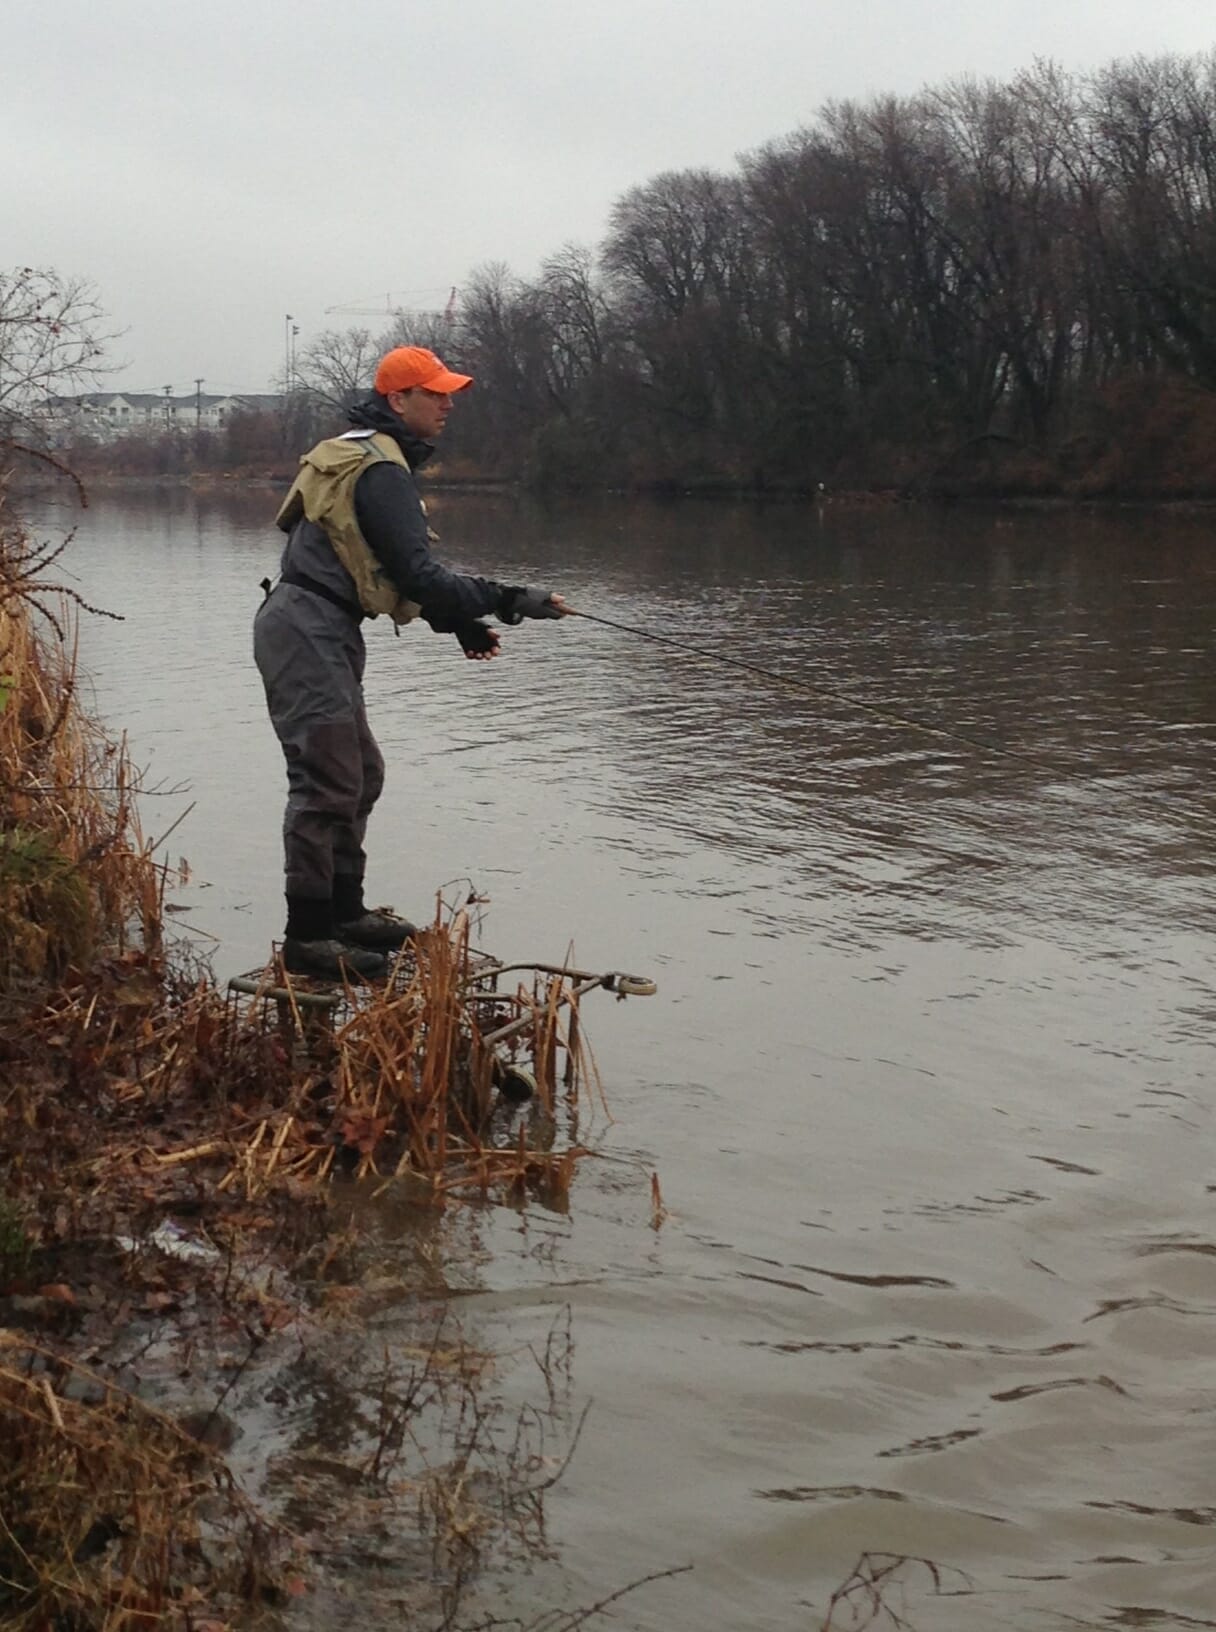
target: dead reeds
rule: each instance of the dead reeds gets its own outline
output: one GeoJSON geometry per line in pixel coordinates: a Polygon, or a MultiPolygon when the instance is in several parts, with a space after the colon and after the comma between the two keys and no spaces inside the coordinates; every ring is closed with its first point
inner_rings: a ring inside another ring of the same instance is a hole
{"type": "Polygon", "coordinates": [[[0,1333],[0,1419],[4,1426],[5,1455],[0,1460],[0,1621],[15,1632],[41,1632],[50,1627],[96,1628],[100,1632],[190,1625],[206,1602],[214,1619],[222,1600],[238,1604],[274,1590],[259,1565],[270,1563],[270,1533],[238,1491],[222,1462],[178,1423],[47,1349],[20,1343],[11,1334],[0,1333]]]}
{"type": "Polygon", "coordinates": [[[59,551],[38,546],[8,513],[0,490],[0,994],[23,980],[59,979],[86,965],[104,943],[124,945],[133,933],[146,950],[159,946],[162,873],[152,862],[141,834],[133,797],[136,783],[124,745],[111,740],[75,703],[76,646],[66,593],[44,577],[59,551]]]}
{"type": "Polygon", "coordinates": [[[538,972],[531,984],[500,991],[498,966],[471,948],[469,914],[439,903],[434,920],[399,958],[392,978],[384,988],[349,988],[332,1016],[309,1013],[295,984],[273,965],[257,986],[242,1020],[249,1027],[275,1009],[292,1042],[306,1041],[292,1098],[243,1138],[221,1189],[238,1185],[248,1198],[259,1193],[278,1176],[321,1179],[336,1169],[359,1179],[412,1179],[438,1201],[457,1192],[540,1193],[549,1203],[563,1203],[581,1147],[570,1138],[581,1087],[596,1081],[594,1066],[578,1023],[577,997],[570,977],[538,972]],[[531,1097],[531,1114],[496,1127],[493,1116],[500,1087],[508,1098],[531,1097]],[[555,1141],[559,1108],[567,1116],[564,1144],[555,1141]]]}

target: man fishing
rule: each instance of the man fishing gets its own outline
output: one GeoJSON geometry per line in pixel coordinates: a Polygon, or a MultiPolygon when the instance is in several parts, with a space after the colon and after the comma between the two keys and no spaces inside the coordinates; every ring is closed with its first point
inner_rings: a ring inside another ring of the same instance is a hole
{"type": "Polygon", "coordinates": [[[282,958],[288,972],[328,979],[372,979],[387,973],[389,956],[415,932],[411,923],[386,910],[370,910],[363,897],[367,819],[383,787],[384,761],[368,725],[362,691],[365,651],[360,622],[386,613],[397,628],[421,616],[435,631],[454,634],[467,658],[484,661],[500,654],[499,635],[483,619],[488,613],[514,625],[524,618],[559,618],[570,612],[561,596],[453,572],[438,561],[414,473],[430,456],[457,394],[472,386],[472,378],[449,370],[432,351],[408,345],[388,352],[377,366],[372,393],[349,412],[352,429],[309,450],[275,520],[287,537],[276,586],[268,584],[254,623],[254,654],[264,685],[270,718],[286,758],[289,791],[284,822],[287,915],[282,958]]]}

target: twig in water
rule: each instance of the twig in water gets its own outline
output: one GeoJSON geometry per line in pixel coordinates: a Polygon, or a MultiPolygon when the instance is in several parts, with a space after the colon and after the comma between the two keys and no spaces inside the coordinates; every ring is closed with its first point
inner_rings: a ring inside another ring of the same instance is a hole
{"type": "Polygon", "coordinates": [[[864,1552],[860,1556],[850,1575],[832,1594],[820,1632],[847,1632],[861,1632],[884,1621],[899,1632],[911,1632],[911,1623],[889,1603],[884,1595],[891,1587],[907,1585],[898,1577],[905,1567],[918,1567],[929,1574],[934,1596],[963,1595],[973,1590],[970,1578],[962,1571],[950,1568],[949,1573],[964,1583],[962,1588],[950,1589],[944,1586],[944,1568],[928,1558],[917,1556],[864,1552]],[[848,1611],[849,1621],[836,1620],[837,1611],[848,1611]]]}
{"type": "Polygon", "coordinates": [[[194,1436],[201,1443],[206,1443],[206,1437],[229,1394],[245,1372],[257,1353],[266,1341],[265,1336],[246,1325],[245,1330],[250,1342],[249,1348],[241,1362],[235,1369],[211,1407],[209,1414],[203,1420],[194,1436]]]}
{"type": "Polygon", "coordinates": [[[526,1487],[521,1494],[534,1495],[550,1488],[561,1478],[572,1459],[593,1401],[588,1400],[583,1409],[570,1444],[557,1469],[549,1477],[534,1485],[526,1487]]]}

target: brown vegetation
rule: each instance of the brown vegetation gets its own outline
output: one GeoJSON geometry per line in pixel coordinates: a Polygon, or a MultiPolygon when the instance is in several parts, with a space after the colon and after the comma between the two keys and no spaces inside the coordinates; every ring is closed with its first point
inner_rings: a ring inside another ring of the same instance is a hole
{"type": "MultiPolygon", "coordinates": [[[[492,961],[471,951],[467,911],[443,909],[386,988],[344,994],[332,1027],[314,1025],[304,985],[277,1002],[226,995],[163,932],[164,889],[174,873],[140,832],[128,755],[79,711],[74,696],[70,597],[53,586],[54,551],[42,548],[0,507],[0,1304],[0,1618],[7,1626],[88,1629],[227,1624],[291,1585],[290,1538],[252,1513],[213,1448],[221,1405],[236,1377],[290,1333],[321,1324],[336,1293],[347,1326],[358,1309],[358,1238],[334,1229],[333,1177],[412,1180],[415,1201],[431,1207],[455,1193],[539,1196],[563,1206],[580,1149],[572,1134],[579,1087],[588,1068],[570,982],[557,973],[501,991],[492,961]],[[151,1340],[211,1381],[210,1408],[169,1417],[120,1385],[125,1354],[151,1340]],[[538,1085],[535,1108],[500,1136],[491,1115],[514,1057],[538,1085]],[[244,1357],[215,1375],[197,1359],[228,1332],[244,1357]]],[[[516,1427],[497,1428],[479,1387],[486,1365],[454,1334],[424,1344],[422,1364],[400,1376],[373,1375],[359,1347],[343,1359],[355,1480],[389,1501],[388,1481],[430,1410],[441,1455],[412,1469],[393,1501],[410,1499],[444,1556],[434,1580],[452,1590],[466,1579],[486,1537],[535,1508],[539,1462],[516,1427]]],[[[272,962],[266,987],[285,979],[272,962]]]]}
{"type": "Polygon", "coordinates": [[[201,1630],[206,1606],[221,1599],[253,1601],[271,1581],[259,1568],[268,1561],[269,1531],[237,1490],[222,1461],[178,1423],[49,1349],[0,1333],[0,1418],[6,1434],[0,1484],[0,1618],[15,1632],[41,1632],[52,1627],[130,1629],[192,1623],[201,1630]]]}
{"type": "Polygon", "coordinates": [[[328,428],[331,415],[301,394],[282,412],[250,410],[233,414],[221,431],[160,430],[127,435],[103,444],[83,437],[63,451],[80,477],[91,481],[99,476],[133,478],[189,477],[201,484],[231,476],[288,479],[300,452],[328,428]]]}

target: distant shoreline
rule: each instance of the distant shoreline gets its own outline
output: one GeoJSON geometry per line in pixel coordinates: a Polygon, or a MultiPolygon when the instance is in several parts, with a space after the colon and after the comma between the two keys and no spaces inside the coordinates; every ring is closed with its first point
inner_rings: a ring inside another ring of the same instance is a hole
{"type": "MultiPolygon", "coordinates": [[[[810,488],[766,487],[720,481],[676,483],[667,481],[609,487],[594,485],[534,488],[501,477],[421,477],[427,491],[558,500],[617,498],[665,503],[684,500],[813,505],[823,511],[966,507],[1029,511],[1144,510],[1184,513],[1216,509],[1216,495],[1023,493],[943,490],[899,491],[881,488],[816,491],[810,488]]],[[[132,492],[183,489],[201,496],[235,491],[282,490],[291,484],[292,472],[266,471],[208,475],[177,473],[156,475],[90,474],[79,477],[86,492],[132,492]]],[[[52,473],[22,471],[12,484],[14,493],[46,491],[63,486],[63,478],[52,473]]]]}

